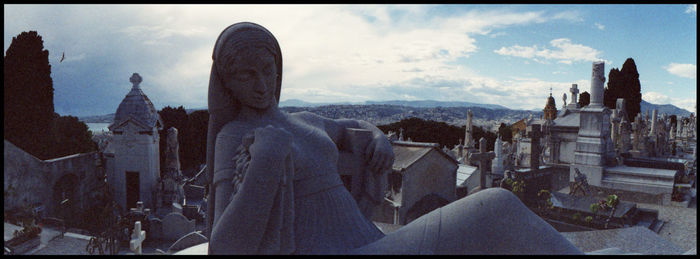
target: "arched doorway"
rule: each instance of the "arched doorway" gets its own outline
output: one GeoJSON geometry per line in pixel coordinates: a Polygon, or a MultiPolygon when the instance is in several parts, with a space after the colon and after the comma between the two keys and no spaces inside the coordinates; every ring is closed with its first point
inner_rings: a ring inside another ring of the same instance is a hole
{"type": "Polygon", "coordinates": [[[54,216],[65,221],[67,226],[74,226],[80,218],[77,217],[80,203],[79,186],[79,178],[73,174],[66,174],[60,178],[53,186],[53,198],[54,216]]]}
{"type": "Polygon", "coordinates": [[[402,224],[407,224],[412,221],[436,209],[446,205],[450,202],[449,201],[434,193],[430,193],[422,198],[418,201],[413,204],[411,208],[407,211],[406,216],[406,221],[402,224]]]}

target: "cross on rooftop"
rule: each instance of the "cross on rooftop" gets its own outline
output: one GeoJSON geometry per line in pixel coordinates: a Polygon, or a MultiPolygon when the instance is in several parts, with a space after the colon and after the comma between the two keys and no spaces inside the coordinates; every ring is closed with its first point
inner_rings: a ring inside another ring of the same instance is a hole
{"type": "Polygon", "coordinates": [[[487,148],[486,139],[482,137],[479,141],[479,153],[472,153],[468,156],[469,161],[479,161],[480,183],[480,190],[486,189],[486,175],[488,172],[487,163],[492,160],[495,156],[494,151],[486,152],[487,148]]]}
{"type": "Polygon", "coordinates": [[[577,101],[577,95],[579,92],[578,87],[577,89],[577,84],[572,84],[572,87],[569,89],[572,95],[571,98],[571,103],[576,103],[577,101]]]}

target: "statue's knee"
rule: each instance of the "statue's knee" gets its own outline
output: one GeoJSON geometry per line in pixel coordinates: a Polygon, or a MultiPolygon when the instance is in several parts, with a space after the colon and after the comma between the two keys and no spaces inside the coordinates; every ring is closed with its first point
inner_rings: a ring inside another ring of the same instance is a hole
{"type": "Polygon", "coordinates": [[[490,199],[507,201],[510,200],[510,201],[519,200],[511,191],[501,188],[490,188],[485,190],[484,190],[477,193],[489,198],[490,199]]]}

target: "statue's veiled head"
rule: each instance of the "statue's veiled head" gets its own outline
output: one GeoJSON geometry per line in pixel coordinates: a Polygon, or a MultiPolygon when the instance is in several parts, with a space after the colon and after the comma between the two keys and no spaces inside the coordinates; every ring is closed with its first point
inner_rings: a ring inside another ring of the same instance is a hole
{"type": "Polygon", "coordinates": [[[280,93],[282,69],[282,58],[278,42],[272,34],[262,26],[247,22],[242,22],[227,27],[220,35],[215,44],[209,90],[209,111],[229,113],[234,117],[242,105],[258,109],[265,109],[278,104],[280,93]]]}

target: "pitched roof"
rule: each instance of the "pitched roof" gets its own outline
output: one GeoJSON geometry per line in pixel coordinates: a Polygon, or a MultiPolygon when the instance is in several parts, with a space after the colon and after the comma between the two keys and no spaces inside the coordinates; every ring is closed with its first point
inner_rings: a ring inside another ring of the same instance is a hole
{"type": "Polygon", "coordinates": [[[442,150],[437,143],[424,143],[416,142],[394,141],[392,145],[395,156],[394,163],[392,168],[395,170],[400,171],[404,170],[409,167],[420,159],[434,149],[441,154],[447,159],[457,164],[456,160],[442,150]]]}

